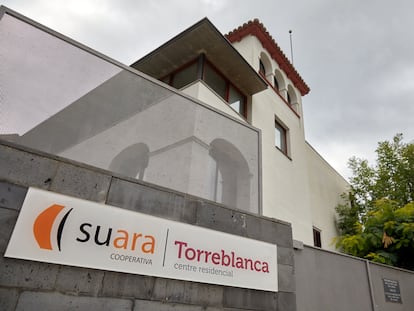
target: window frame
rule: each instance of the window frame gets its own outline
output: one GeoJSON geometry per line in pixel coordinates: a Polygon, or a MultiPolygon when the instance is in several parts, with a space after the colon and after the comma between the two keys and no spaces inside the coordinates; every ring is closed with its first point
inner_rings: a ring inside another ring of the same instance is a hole
{"type": "Polygon", "coordinates": [[[313,227],[313,236],[314,246],[317,247],[322,248],[322,243],[321,234],[322,230],[316,227],[313,227]]]}
{"type": "Polygon", "coordinates": [[[276,116],[274,119],[274,136],[275,134],[274,140],[274,144],[276,148],[284,154],[289,157],[289,153],[288,140],[289,130],[276,116]],[[276,143],[276,132],[277,130],[279,134],[280,132],[280,145],[279,147],[276,143]]]}
{"type": "Polygon", "coordinates": [[[169,84],[175,88],[178,89],[180,89],[190,84],[198,79],[197,72],[198,74],[198,65],[197,60],[194,60],[182,67],[178,70],[173,73],[175,74],[170,75],[170,79],[169,84]],[[187,83],[185,83],[180,87],[178,88],[173,85],[176,83],[176,79],[178,75],[182,73],[192,67],[193,66],[195,66],[195,72],[194,79],[187,83]]]}
{"type": "Polygon", "coordinates": [[[226,83],[226,87],[225,98],[221,97],[218,93],[217,95],[224,100],[229,105],[232,110],[241,115],[245,118],[247,118],[247,98],[245,94],[230,81],[227,77],[223,75],[217,67],[215,67],[205,56],[204,61],[202,75],[201,79],[208,85],[204,78],[204,74],[206,66],[210,66],[211,70],[212,69],[220,76],[224,79],[226,83]],[[238,93],[242,95],[243,102],[241,104],[242,108],[240,112],[232,108],[229,101],[230,89],[230,87],[234,88],[238,93]]]}
{"type": "Polygon", "coordinates": [[[180,72],[191,66],[195,63],[197,63],[197,78],[193,81],[201,80],[205,82],[217,95],[219,97],[225,101],[231,109],[240,115],[247,119],[247,96],[235,85],[215,66],[210,62],[204,54],[200,54],[197,58],[187,63],[179,68],[160,78],[159,80],[172,86],[174,82],[174,76],[180,72]],[[209,85],[205,79],[205,74],[207,66],[217,75],[224,80],[225,84],[225,88],[224,97],[219,94],[209,85]],[[229,101],[230,97],[230,88],[232,88],[236,91],[241,95],[240,111],[238,111],[232,107],[229,101]]]}

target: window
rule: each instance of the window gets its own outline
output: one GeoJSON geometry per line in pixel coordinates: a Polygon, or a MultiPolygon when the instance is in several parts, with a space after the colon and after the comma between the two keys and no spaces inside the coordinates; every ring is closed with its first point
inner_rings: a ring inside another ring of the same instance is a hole
{"type": "Polygon", "coordinates": [[[274,78],[274,89],[279,92],[279,84],[275,76],[274,78]]]}
{"type": "Polygon", "coordinates": [[[187,85],[196,80],[197,74],[197,63],[193,63],[192,65],[186,67],[175,74],[174,74],[172,82],[172,86],[178,89],[179,89],[187,85]]]}
{"type": "Polygon", "coordinates": [[[231,85],[230,85],[229,89],[228,102],[230,106],[231,107],[237,112],[242,115],[245,115],[245,99],[243,94],[242,94],[236,89],[231,85]]]}
{"type": "Polygon", "coordinates": [[[292,86],[293,85],[288,85],[287,92],[287,101],[292,108],[297,112],[298,112],[298,107],[299,103],[297,94],[296,93],[296,92],[292,86]]]}
{"type": "Polygon", "coordinates": [[[204,73],[203,80],[220,96],[224,99],[226,99],[226,94],[227,84],[225,79],[219,74],[211,66],[207,65],[205,66],[204,67],[204,73]]]}
{"type": "Polygon", "coordinates": [[[171,75],[169,75],[165,77],[159,80],[167,84],[170,84],[171,75]]]}
{"type": "Polygon", "coordinates": [[[287,129],[276,120],[275,121],[275,146],[279,149],[286,155],[288,154],[287,145],[287,129]]]}
{"type": "Polygon", "coordinates": [[[321,240],[321,230],[317,229],[318,228],[313,227],[313,234],[314,246],[318,247],[322,247],[321,240]]]}
{"type": "Polygon", "coordinates": [[[246,117],[246,97],[223,75],[211,64],[209,62],[202,53],[198,59],[193,61],[179,69],[160,79],[162,81],[178,89],[182,88],[194,81],[201,79],[218,95],[229,104],[230,107],[240,114],[246,117]]]}
{"type": "Polygon", "coordinates": [[[261,59],[260,61],[259,59],[259,73],[260,73],[265,76],[266,74],[266,72],[264,64],[261,59]]]}

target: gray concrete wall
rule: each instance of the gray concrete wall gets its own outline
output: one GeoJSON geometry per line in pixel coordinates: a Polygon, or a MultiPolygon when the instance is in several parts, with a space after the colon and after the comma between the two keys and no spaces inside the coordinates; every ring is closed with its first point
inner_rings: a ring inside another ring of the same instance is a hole
{"type": "Polygon", "coordinates": [[[357,258],[312,247],[305,246],[304,249],[299,249],[294,251],[297,306],[298,311],[330,310],[341,311],[380,311],[384,310],[391,311],[414,311],[414,272],[407,271],[373,263],[357,258]],[[400,286],[402,303],[386,302],[383,283],[384,278],[398,281],[400,286]]]}
{"type": "Polygon", "coordinates": [[[227,208],[212,202],[112,174],[106,171],[32,150],[9,143],[0,141],[0,310],[189,310],[275,310],[292,311],[296,310],[294,267],[291,226],[286,223],[227,208]],[[100,202],[164,218],[277,244],[278,254],[279,291],[276,293],[144,276],[20,260],[4,258],[4,253],[26,193],[29,186],[35,187],[88,200],[100,202]]]}

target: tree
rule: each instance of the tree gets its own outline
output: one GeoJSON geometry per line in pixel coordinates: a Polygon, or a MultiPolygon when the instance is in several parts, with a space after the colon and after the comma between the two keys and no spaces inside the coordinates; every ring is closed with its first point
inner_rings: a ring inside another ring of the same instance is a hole
{"type": "Polygon", "coordinates": [[[337,223],[340,236],[336,238],[336,246],[345,253],[378,262],[414,270],[414,143],[403,143],[403,134],[396,134],[392,141],[386,141],[378,143],[376,165],[370,166],[368,161],[353,157],[348,164],[352,171],[353,175],[350,179],[350,193],[343,196],[345,203],[335,207],[339,217],[337,223]]]}

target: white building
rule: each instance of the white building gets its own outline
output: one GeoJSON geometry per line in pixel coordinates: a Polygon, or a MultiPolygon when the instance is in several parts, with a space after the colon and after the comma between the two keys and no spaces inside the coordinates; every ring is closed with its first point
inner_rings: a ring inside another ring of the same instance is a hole
{"type": "Polygon", "coordinates": [[[292,223],[294,238],[310,245],[319,244],[318,235],[324,248],[333,249],[332,238],[337,235],[334,208],[340,201],[340,194],[346,191],[348,184],[305,140],[302,99],[310,90],[306,84],[263,25],[257,20],[253,20],[230,32],[226,37],[238,53],[232,53],[223,38],[209,21],[205,19],[177,36],[131,66],[178,88],[183,92],[219,109],[261,130],[262,191],[263,195],[262,211],[264,215],[287,221],[292,223]],[[266,84],[266,89],[254,88],[254,76],[234,58],[242,58],[262,77],[266,84]]]}
{"type": "MultiPolygon", "coordinates": [[[[203,19],[132,65],[138,72],[113,65],[104,60],[92,59],[83,51],[73,51],[61,44],[50,44],[51,38],[31,33],[27,38],[37,38],[26,47],[24,39],[14,43],[17,51],[30,50],[35,43],[40,53],[51,46],[57,50],[56,55],[65,55],[70,68],[59,69],[63,65],[56,60],[53,75],[36,79],[58,84],[62,87],[69,86],[67,92],[62,91],[57,95],[68,94],[61,109],[20,137],[16,142],[35,148],[207,199],[222,203],[230,207],[264,215],[292,223],[293,239],[333,250],[332,238],[337,235],[334,209],[349,184],[305,141],[302,97],[309,93],[309,88],[260,22],[254,20],[223,36],[208,19],[203,19]],[[91,77],[99,82],[91,86],[87,83],[78,86],[80,72],[83,79],[91,77]],[[157,82],[148,76],[170,85],[157,82]]],[[[34,78],[27,74],[17,77],[23,87],[30,88],[34,78]]],[[[36,74],[50,74],[50,70],[44,70],[40,63],[36,74]]],[[[56,98],[41,98],[42,102],[57,102],[56,98]]],[[[45,96],[38,84],[35,91],[45,96]]],[[[14,91],[11,87],[8,93],[12,99],[14,91]]],[[[16,92],[15,97],[26,96],[16,92]]],[[[23,25],[20,33],[27,31],[23,25]]],[[[16,60],[25,56],[15,55],[16,60]]],[[[51,89],[49,84],[44,91],[51,89]]]]}

